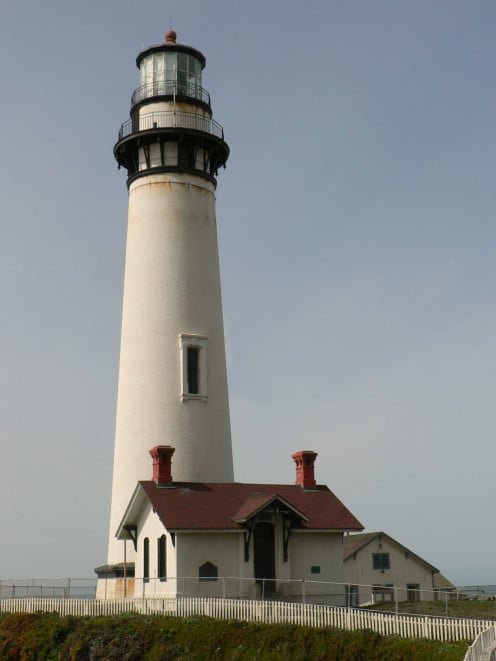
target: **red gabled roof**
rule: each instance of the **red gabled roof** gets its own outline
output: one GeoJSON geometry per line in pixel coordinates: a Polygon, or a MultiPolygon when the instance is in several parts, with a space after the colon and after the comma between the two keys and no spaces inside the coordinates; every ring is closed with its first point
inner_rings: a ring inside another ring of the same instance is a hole
{"type": "Polygon", "coordinates": [[[303,515],[306,520],[300,519],[300,528],[310,530],[362,530],[363,526],[326,486],[318,486],[311,490],[306,490],[298,485],[253,484],[231,483],[175,483],[162,487],[151,481],[141,481],[139,484],[152,504],[163,524],[169,530],[230,530],[242,529],[241,522],[248,519],[276,499],[288,505],[296,515],[303,515]]]}

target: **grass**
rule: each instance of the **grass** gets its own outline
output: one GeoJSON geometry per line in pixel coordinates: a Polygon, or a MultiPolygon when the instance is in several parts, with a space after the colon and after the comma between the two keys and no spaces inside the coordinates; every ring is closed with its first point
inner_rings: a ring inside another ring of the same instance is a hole
{"type": "MultiPolygon", "coordinates": [[[[443,601],[433,601],[399,602],[398,607],[398,613],[418,614],[443,617],[447,616],[452,617],[470,619],[496,620],[496,602],[489,599],[481,601],[473,600],[456,600],[448,600],[447,604],[443,601]]],[[[388,602],[383,604],[372,606],[371,609],[389,612],[395,612],[395,603],[388,602]]]]}
{"type": "Polygon", "coordinates": [[[0,617],[0,659],[15,661],[84,661],[89,660],[122,661],[203,661],[207,659],[233,661],[322,661],[330,659],[336,661],[462,661],[469,643],[438,643],[433,641],[381,636],[371,631],[350,632],[334,629],[301,627],[290,625],[269,625],[239,621],[220,620],[201,617],[183,619],[163,616],[146,616],[130,614],[111,617],[63,618],[51,613],[13,614],[0,617]]]}

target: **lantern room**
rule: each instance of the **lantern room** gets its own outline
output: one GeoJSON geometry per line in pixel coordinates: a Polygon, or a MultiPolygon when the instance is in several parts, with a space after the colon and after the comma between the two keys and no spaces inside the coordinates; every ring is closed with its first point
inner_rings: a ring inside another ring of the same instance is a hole
{"type": "Polygon", "coordinates": [[[137,58],[137,65],[140,71],[140,86],[133,95],[132,104],[139,103],[156,96],[172,98],[177,97],[199,101],[210,109],[210,99],[208,93],[202,89],[202,71],[205,65],[205,58],[201,52],[188,46],[176,44],[176,33],[170,29],[166,34],[165,43],[157,46],[153,46],[141,52],[137,58]]]}

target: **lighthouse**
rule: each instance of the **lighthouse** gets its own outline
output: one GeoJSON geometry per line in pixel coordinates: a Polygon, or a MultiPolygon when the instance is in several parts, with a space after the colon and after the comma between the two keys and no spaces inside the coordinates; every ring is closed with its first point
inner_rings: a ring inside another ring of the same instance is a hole
{"type": "MultiPolygon", "coordinates": [[[[222,126],[213,119],[210,96],[201,83],[206,57],[195,48],[177,43],[175,31],[166,32],[164,43],[147,48],[138,54],[139,86],[132,95],[130,118],[121,126],[114,152],[118,165],[126,170],[129,202],[111,507],[107,569],[123,562],[123,545],[114,537],[137,481],[148,477],[150,470],[149,449],[160,444],[174,446],[174,476],[177,481],[227,483],[234,481],[216,222],[215,197],[218,171],[225,166],[229,153],[222,126]]],[[[133,547],[128,544],[127,561],[133,561],[133,547]]]]}

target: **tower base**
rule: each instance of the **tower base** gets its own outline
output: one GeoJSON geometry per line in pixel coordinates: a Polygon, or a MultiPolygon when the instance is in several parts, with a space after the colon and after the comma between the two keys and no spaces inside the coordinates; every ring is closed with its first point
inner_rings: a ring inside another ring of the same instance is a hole
{"type": "Polygon", "coordinates": [[[129,563],[118,563],[112,565],[108,564],[95,568],[95,572],[98,578],[96,592],[96,599],[114,599],[133,598],[135,590],[135,567],[133,562],[129,563]]]}

